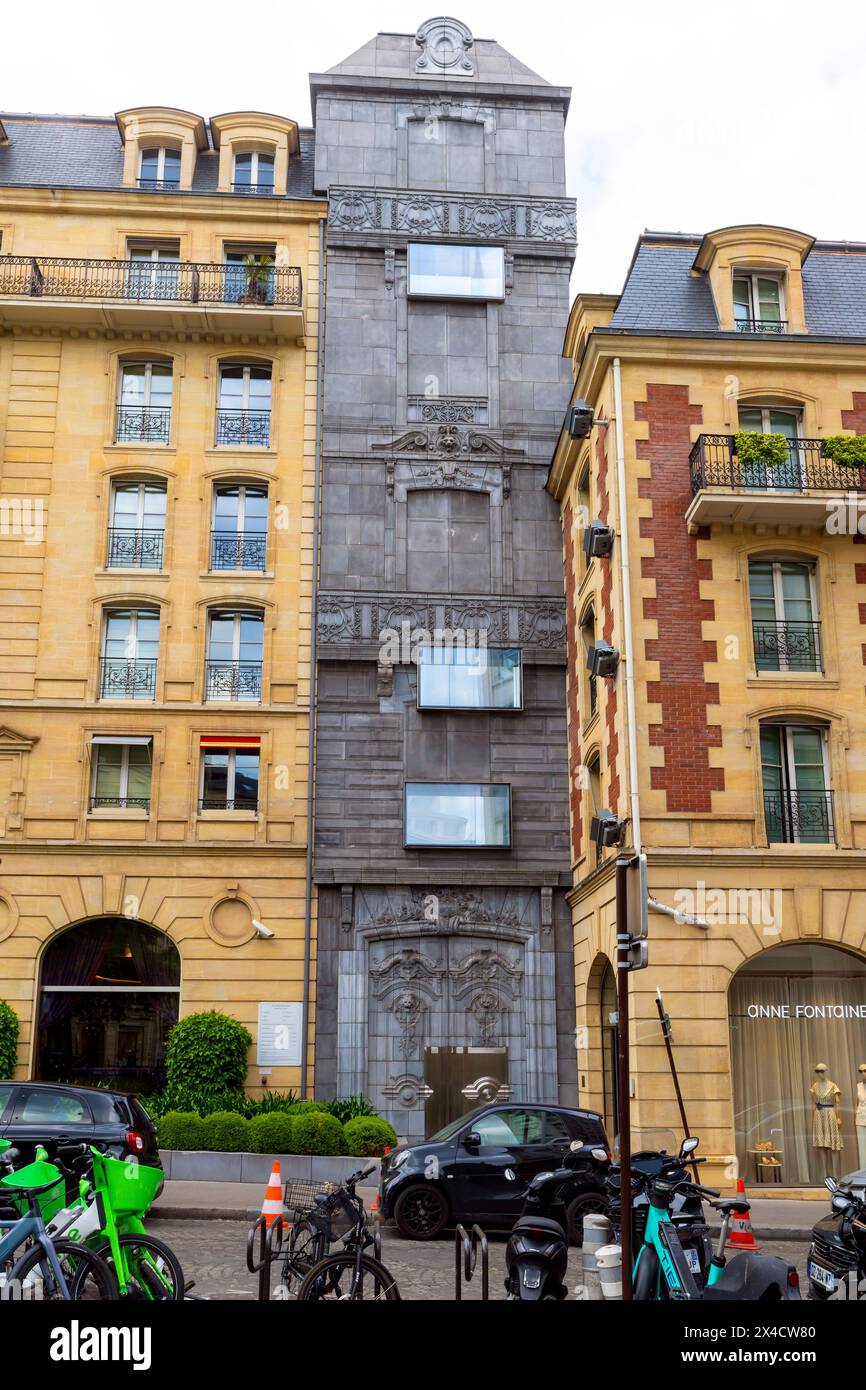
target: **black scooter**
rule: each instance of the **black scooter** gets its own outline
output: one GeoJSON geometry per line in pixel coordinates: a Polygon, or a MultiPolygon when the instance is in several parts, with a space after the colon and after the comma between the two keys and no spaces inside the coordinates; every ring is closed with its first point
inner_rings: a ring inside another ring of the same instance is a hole
{"type": "MultiPolygon", "coordinates": [[[[538,1173],[529,1183],[525,1193],[523,1210],[512,1231],[506,1247],[506,1298],[515,1301],[563,1301],[568,1295],[565,1279],[568,1264],[567,1209],[583,1179],[581,1160],[586,1157],[583,1146],[572,1144],[572,1151],[564,1161],[570,1164],[554,1171],[538,1173]]],[[[608,1158],[605,1149],[591,1149],[592,1156],[598,1163],[608,1158]]],[[[504,1174],[509,1181],[518,1181],[515,1172],[508,1168],[504,1174]]]]}
{"type": "Polygon", "coordinates": [[[807,1265],[812,1298],[825,1299],[834,1297],[860,1300],[866,1298],[866,1200],[838,1183],[834,1177],[827,1177],[824,1184],[831,1193],[832,1215],[815,1225],[807,1265]]]}

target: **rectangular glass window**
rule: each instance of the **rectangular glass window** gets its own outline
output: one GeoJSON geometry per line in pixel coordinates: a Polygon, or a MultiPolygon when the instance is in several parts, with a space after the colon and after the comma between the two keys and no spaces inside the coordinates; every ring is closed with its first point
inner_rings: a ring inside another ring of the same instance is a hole
{"type": "Polygon", "coordinates": [[[765,820],[769,843],[833,843],[834,837],[833,799],[829,784],[826,753],[826,730],[819,726],[790,726],[767,724],[761,727],[761,757],[765,820]]]}
{"type": "Polygon", "coordinates": [[[408,294],[432,297],[499,299],[504,298],[504,248],[491,246],[469,246],[429,243],[410,243],[408,249],[408,294]]]}
{"type": "Polygon", "coordinates": [[[445,648],[426,647],[418,652],[418,708],[519,710],[522,706],[520,649],[514,648],[445,648]]]}
{"type": "Polygon", "coordinates": [[[781,282],[778,278],[746,273],[734,275],[733,284],[733,302],[735,326],[740,332],[783,333],[786,325],[783,316],[783,302],[781,282]]]}
{"type": "Polygon", "coordinates": [[[200,806],[202,810],[256,811],[258,804],[259,780],[259,753],[227,750],[203,753],[202,762],[202,789],[200,806]]]}
{"type": "Polygon", "coordinates": [[[750,562],[749,569],[751,609],[756,669],[760,671],[795,671],[817,672],[821,670],[821,625],[816,619],[813,566],[802,563],[766,560],[750,562]]]}
{"type": "Polygon", "coordinates": [[[405,846],[472,848],[506,848],[511,846],[510,804],[510,785],[425,783],[413,782],[405,786],[405,846]]]}
{"type": "Polygon", "coordinates": [[[91,809],[113,808],[145,810],[150,808],[151,785],[151,744],[149,740],[133,744],[114,743],[94,745],[94,767],[91,809]]]}
{"type": "Polygon", "coordinates": [[[105,614],[100,675],[100,699],[144,699],[151,700],[155,698],[159,635],[159,611],[134,610],[110,610],[105,614]]]}

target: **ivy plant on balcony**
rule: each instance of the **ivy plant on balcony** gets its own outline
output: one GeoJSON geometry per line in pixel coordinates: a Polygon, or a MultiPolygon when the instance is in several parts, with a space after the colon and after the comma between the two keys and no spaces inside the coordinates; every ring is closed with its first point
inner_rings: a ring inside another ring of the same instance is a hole
{"type": "Polygon", "coordinates": [[[738,431],[734,437],[734,449],[741,465],[758,465],[771,468],[784,466],[789,460],[789,449],[790,441],[781,433],[764,433],[748,431],[738,431]]]}
{"type": "Polygon", "coordinates": [[[838,466],[861,469],[866,468],[866,436],[833,435],[824,440],[823,451],[825,456],[838,466]]]}

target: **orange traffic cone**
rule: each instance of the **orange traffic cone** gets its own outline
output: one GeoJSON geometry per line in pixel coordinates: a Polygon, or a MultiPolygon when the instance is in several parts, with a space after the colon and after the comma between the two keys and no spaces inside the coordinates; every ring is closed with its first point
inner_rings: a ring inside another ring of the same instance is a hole
{"type": "MultiPolygon", "coordinates": [[[[760,1248],[755,1239],[749,1212],[739,1215],[735,1212],[731,1221],[726,1248],[736,1250],[757,1252],[760,1248]]],[[[739,1178],[737,1184],[737,1197],[742,1196],[745,1201],[745,1188],[743,1179],[739,1178]]]]}
{"type": "MultiPolygon", "coordinates": [[[[277,1218],[284,1217],[284,1209],[282,1197],[282,1189],[279,1162],[275,1160],[273,1165],[264,1196],[261,1213],[265,1218],[268,1229],[277,1218]]],[[[284,1219],[283,1224],[285,1228],[288,1224],[284,1219]]]]}

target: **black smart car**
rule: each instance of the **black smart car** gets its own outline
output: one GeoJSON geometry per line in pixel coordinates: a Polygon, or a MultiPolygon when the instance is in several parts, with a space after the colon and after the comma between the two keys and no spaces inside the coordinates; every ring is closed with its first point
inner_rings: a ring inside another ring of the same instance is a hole
{"type": "Polygon", "coordinates": [[[546,1105],[496,1103],[477,1108],[457,1118],[422,1143],[399,1148],[383,1160],[380,1176],[380,1211],[383,1219],[394,1219],[401,1233],[408,1239],[425,1240],[436,1238],[448,1225],[478,1223],[486,1229],[508,1229],[521,1212],[525,1183],[539,1172],[561,1167],[567,1155],[573,1162],[572,1144],[596,1146],[608,1156],[603,1160],[587,1154],[581,1159],[582,1179],[580,1191],[569,1206],[569,1235],[573,1242],[581,1243],[583,1215],[605,1210],[604,1176],[608,1167],[609,1147],[602,1120],[598,1113],[546,1105]],[[521,1181],[508,1181],[505,1170],[512,1169],[521,1181]]]}
{"type": "MultiPolygon", "coordinates": [[[[814,1224],[807,1262],[807,1270],[810,1288],[809,1298],[821,1301],[830,1298],[849,1277],[857,1273],[857,1256],[855,1247],[842,1215],[832,1211],[814,1224]]],[[[839,1180],[841,1187],[866,1200],[866,1169],[860,1169],[839,1180]]]]}
{"type": "Polygon", "coordinates": [[[64,1138],[77,1142],[98,1143],[113,1157],[124,1158],[131,1155],[139,1162],[151,1166],[160,1166],[155,1125],[138,1099],[126,1093],[103,1089],[27,1081],[23,1082],[0,1082],[0,1138],[11,1141],[27,1161],[31,1160],[36,1145],[64,1138]]]}

